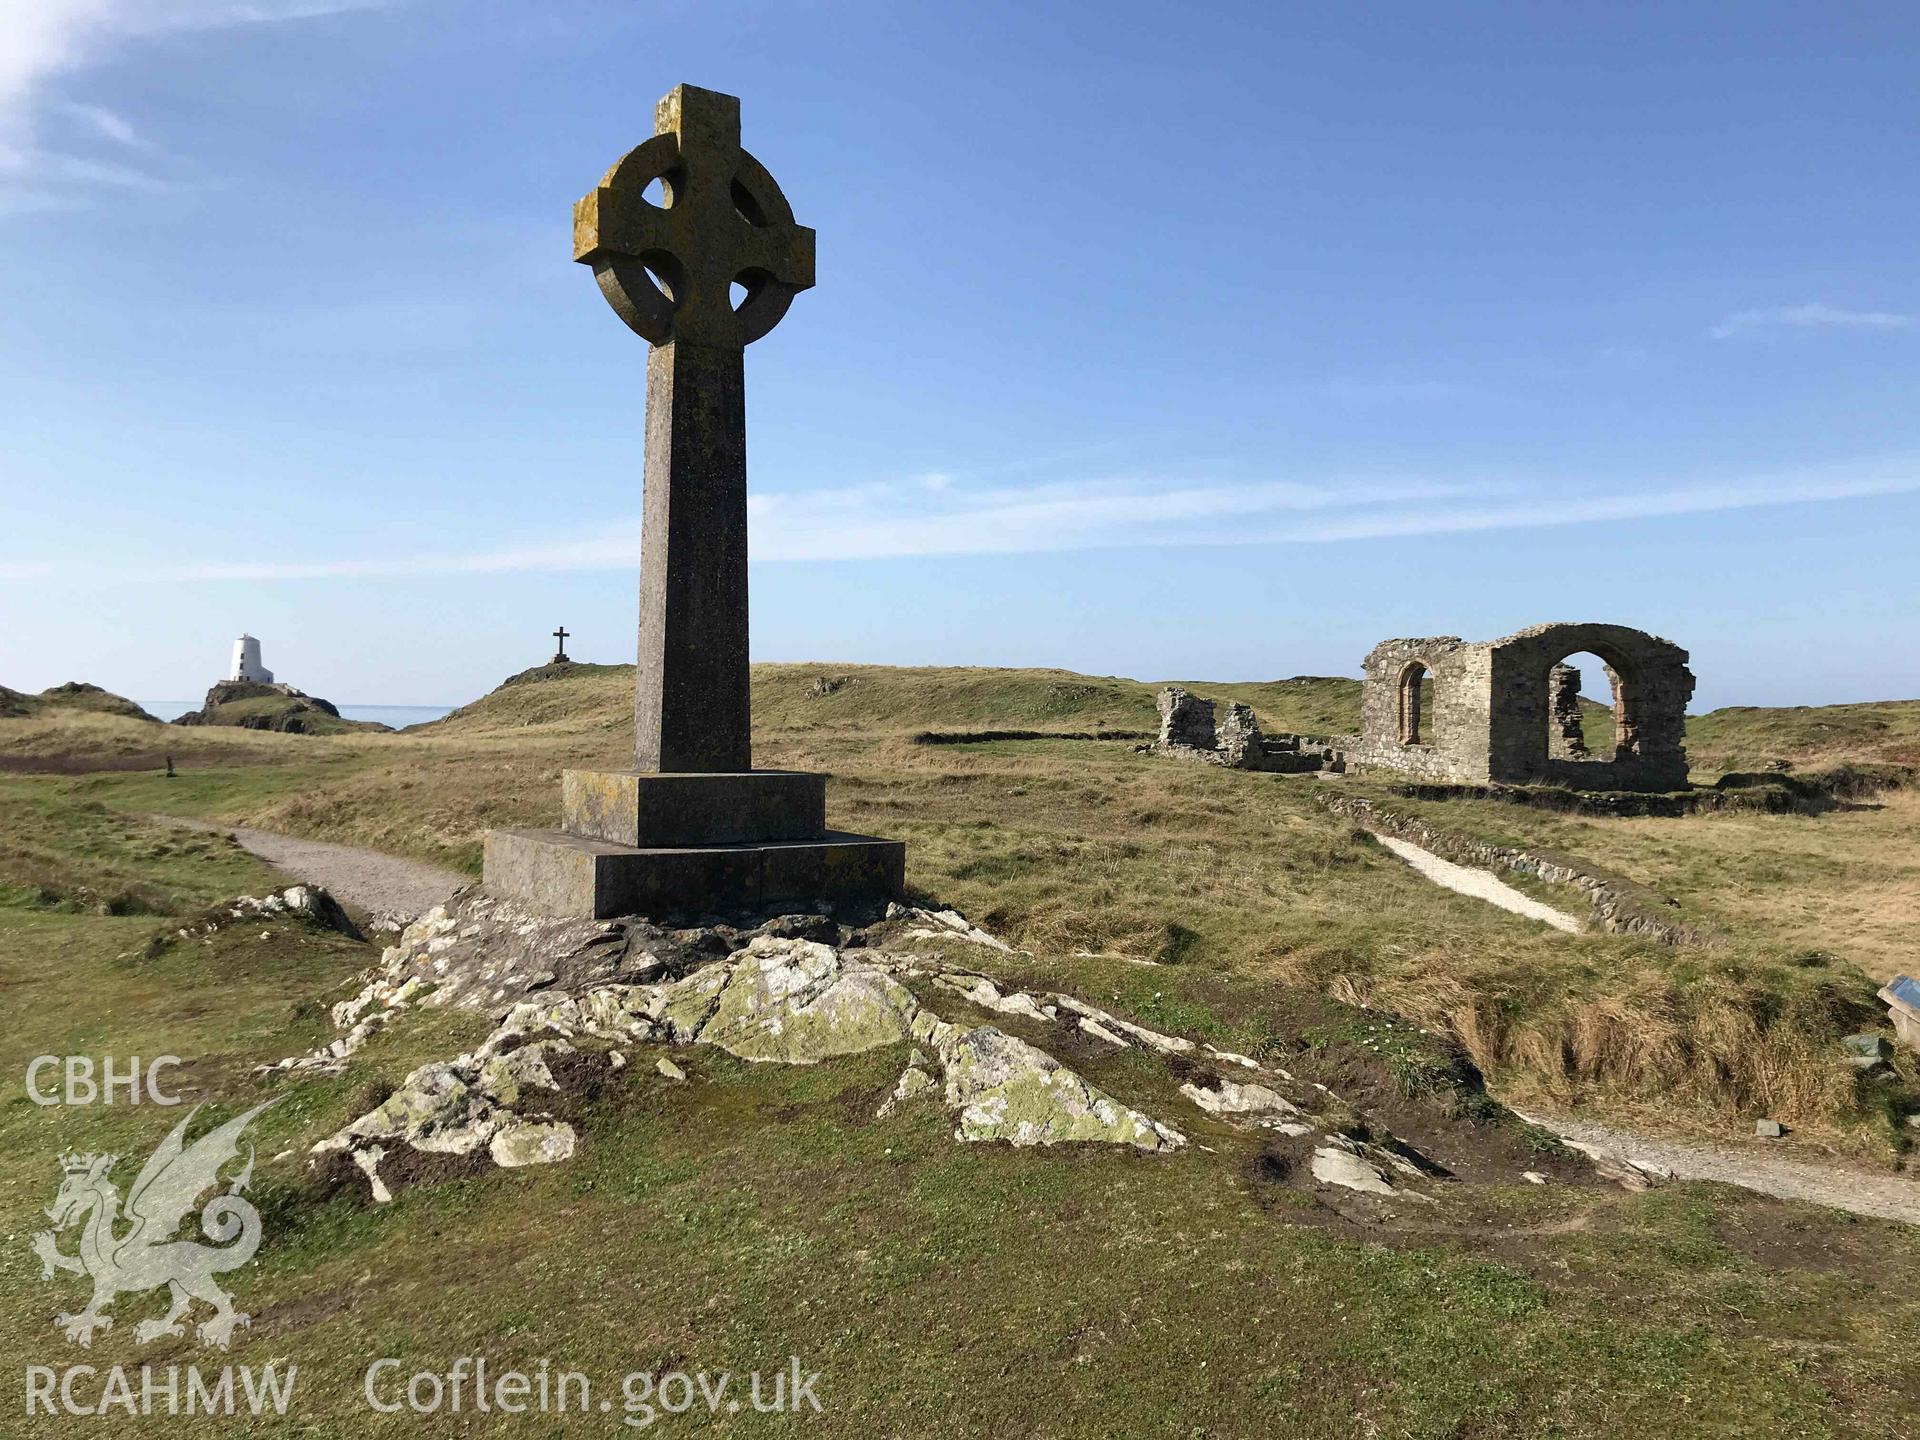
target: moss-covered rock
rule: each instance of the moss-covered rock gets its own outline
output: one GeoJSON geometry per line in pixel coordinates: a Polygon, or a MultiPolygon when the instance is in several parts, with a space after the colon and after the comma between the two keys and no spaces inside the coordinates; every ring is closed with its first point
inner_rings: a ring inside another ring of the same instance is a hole
{"type": "Polygon", "coordinates": [[[937,1051],[945,1071],[945,1096],[960,1118],[954,1137],[967,1141],[1004,1140],[1019,1146],[1082,1142],[1127,1144],[1146,1151],[1174,1150],[1185,1143],[1185,1136],[1125,1106],[1040,1049],[990,1026],[966,1027],[948,1024],[923,1011],[914,1025],[914,1035],[937,1051]]]}
{"type": "Polygon", "coordinates": [[[489,1145],[489,1153],[495,1164],[505,1168],[516,1168],[528,1165],[554,1163],[570,1159],[576,1147],[576,1134],[571,1126],[561,1121],[528,1121],[515,1119],[494,1134],[489,1145]]]}
{"type": "Polygon", "coordinates": [[[809,1064],[905,1041],[918,1006],[904,986],[874,967],[846,959],[830,947],[812,941],[761,936],[733,958],[731,978],[717,996],[712,1014],[698,1033],[698,1039],[747,1060],[809,1064]]]}

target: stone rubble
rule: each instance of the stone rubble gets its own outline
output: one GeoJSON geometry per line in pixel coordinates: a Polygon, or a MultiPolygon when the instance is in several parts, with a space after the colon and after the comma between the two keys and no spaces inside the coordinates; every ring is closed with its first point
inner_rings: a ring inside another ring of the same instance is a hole
{"type": "Polygon", "coordinates": [[[1891,1073],[1891,1063],[1894,1052],[1891,1044],[1884,1036],[1871,1033],[1857,1033],[1842,1038],[1841,1049],[1845,1062],[1867,1079],[1891,1073]]]}
{"type": "Polygon", "coordinates": [[[175,939],[203,939],[231,926],[257,923],[262,920],[286,919],[299,921],[321,929],[336,931],[354,939],[365,938],[345,911],[328,891],[318,886],[297,884],[263,896],[240,896],[215,906],[194,922],[175,930],[175,939]]]}
{"type": "Polygon", "coordinates": [[[965,1141],[1005,1140],[1017,1146],[1048,1145],[1078,1141],[1125,1144],[1150,1152],[1176,1149],[1187,1143],[1184,1135],[1122,1104],[1043,1051],[992,1026],[957,1026],[922,1011],[914,1020],[913,1036],[934,1050],[945,1072],[945,1102],[959,1117],[954,1139],[965,1141]]]}

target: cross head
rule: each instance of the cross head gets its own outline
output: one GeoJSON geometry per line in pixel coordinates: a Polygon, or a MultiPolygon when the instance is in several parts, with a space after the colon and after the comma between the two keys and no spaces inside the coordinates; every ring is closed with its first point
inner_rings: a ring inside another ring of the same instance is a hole
{"type": "Polygon", "coordinates": [[[614,164],[596,189],[575,204],[574,259],[592,266],[604,296],[628,326],[656,347],[680,341],[736,350],[764,336],[781,320],[795,295],[814,285],[814,231],[795,223],[791,207],[769,172],[740,146],[740,110],[738,98],[683,84],[658,102],[655,134],[614,164]],[[654,181],[661,181],[663,205],[650,202],[645,192],[654,181]],[[736,307],[731,292],[737,282],[745,294],[736,307]]]}

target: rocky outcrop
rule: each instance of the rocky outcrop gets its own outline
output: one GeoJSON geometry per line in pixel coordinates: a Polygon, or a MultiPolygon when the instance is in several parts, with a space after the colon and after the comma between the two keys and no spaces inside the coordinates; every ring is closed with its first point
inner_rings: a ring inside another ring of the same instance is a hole
{"type": "Polygon", "coordinates": [[[1145,1151],[1172,1150],[1186,1143],[1183,1135],[1122,1104],[1043,1051],[995,1027],[954,1025],[924,1012],[915,1019],[914,1035],[935,1050],[945,1072],[945,1103],[959,1116],[954,1138],[965,1141],[1004,1140],[1016,1145],[1049,1145],[1079,1141],[1129,1145],[1145,1151]]]}
{"type": "Polygon", "coordinates": [[[1262,1147],[1264,1170],[1354,1206],[1421,1200],[1437,1173],[1322,1086],[1300,1083],[1288,1071],[1189,1037],[1161,1031],[1061,991],[1020,989],[954,958],[1015,952],[955,912],[896,906],[856,927],[817,913],[669,931],[636,916],[613,922],[550,921],[468,890],[408,926],[359,994],[332,1012],[340,1036],[317,1052],[280,1063],[283,1070],[336,1069],[370,1033],[413,1006],[453,1006],[490,1015],[496,1026],[471,1052],[417,1067],[382,1102],[315,1146],[314,1157],[383,1202],[405,1185],[478,1168],[562,1163],[591,1141],[592,1113],[581,1104],[611,1080],[678,1087],[703,1084],[698,1068],[674,1058],[684,1047],[709,1047],[756,1064],[823,1065],[861,1054],[898,1048],[906,1062],[875,1114],[889,1123],[944,1110],[956,1142],[1024,1147],[1109,1146],[1165,1158],[1187,1149],[1198,1126],[1210,1148],[1237,1142],[1262,1147]],[[1100,1067],[1132,1050],[1141,1057],[1108,1069],[1134,1087],[1157,1065],[1163,1077],[1144,1104],[1110,1090],[1100,1067]],[[1155,1112],[1179,1096],[1193,1107],[1181,1125],[1155,1112]]]}
{"type": "Polygon", "coordinates": [[[912,995],[896,980],[872,965],[844,961],[832,948],[815,942],[760,936],[733,958],[732,968],[696,1038],[747,1060],[806,1065],[903,1041],[910,1032],[919,1008],[912,995]]]}
{"type": "MultiPolygon", "coordinates": [[[[955,1116],[955,1139],[1018,1145],[1116,1144],[1150,1152],[1172,1151],[1185,1143],[1181,1132],[1116,1099],[1038,1046],[997,1027],[944,1019],[927,1008],[907,982],[940,980],[939,991],[1030,1019],[1061,1015],[1061,1005],[1006,995],[985,975],[953,972],[939,960],[867,947],[841,948],[791,932],[819,931],[819,917],[775,917],[721,959],[705,959],[720,931],[667,933],[636,919],[623,922],[548,921],[469,891],[411,924],[358,996],[334,1008],[333,1022],[346,1033],[315,1053],[279,1062],[282,1070],[334,1070],[393,1014],[417,1004],[503,1011],[497,1029],[473,1052],[415,1069],[385,1101],[315,1147],[317,1157],[345,1155],[377,1198],[391,1194],[393,1158],[410,1151],[490,1159],[497,1164],[547,1163],[569,1157],[578,1138],[551,1110],[559,1058],[575,1078],[624,1066],[622,1047],[705,1045],[757,1063],[810,1065],[897,1044],[915,1048],[887,1109],[920,1098],[944,1104],[955,1116]],[[635,947],[635,939],[654,941],[671,959],[635,947]],[[552,988],[563,974],[580,993],[552,988]]],[[[924,936],[1002,947],[959,916],[894,907],[893,933],[910,942],[924,936]]],[[[1167,1045],[1186,1044],[1074,1002],[1069,1018],[1106,1017],[1111,1041],[1124,1047],[1128,1028],[1167,1045]]],[[[682,1081],[686,1073],[662,1055],[658,1069],[682,1081]]]]}
{"type": "Polygon", "coordinates": [[[220,725],[284,733],[309,734],[359,730],[386,731],[392,728],[376,722],[344,721],[333,703],[280,682],[230,680],[218,682],[208,690],[201,709],[180,715],[171,723],[184,726],[220,725]]]}
{"type": "Polygon", "coordinates": [[[1310,1133],[1312,1127],[1304,1122],[1303,1113],[1299,1107],[1275,1090],[1257,1083],[1243,1083],[1222,1079],[1212,1088],[1192,1083],[1182,1084],[1181,1092],[1203,1110],[1212,1115],[1243,1117],[1262,1127],[1297,1136],[1310,1133]]]}

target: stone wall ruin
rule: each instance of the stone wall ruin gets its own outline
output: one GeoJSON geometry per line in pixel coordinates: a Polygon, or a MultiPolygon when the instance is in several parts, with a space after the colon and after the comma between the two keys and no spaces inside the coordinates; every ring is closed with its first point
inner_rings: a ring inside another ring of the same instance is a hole
{"type": "Polygon", "coordinates": [[[1326,745],[1293,734],[1264,736],[1252,708],[1243,702],[1226,701],[1224,717],[1216,719],[1216,703],[1176,686],[1165,686],[1158,694],[1160,729],[1155,744],[1143,748],[1164,756],[1199,760],[1231,768],[1280,773],[1296,773],[1339,767],[1338,759],[1326,745]]]}
{"type": "Polygon", "coordinates": [[[1660,637],[1619,625],[1552,623],[1532,627],[1499,640],[1469,643],[1452,636],[1384,641],[1364,661],[1361,734],[1347,749],[1354,767],[1393,770],[1428,780],[1473,784],[1548,784],[1577,789],[1662,791],[1686,788],[1689,774],[1683,744],[1685,713],[1695,682],[1685,650],[1660,637]],[[1602,658],[1614,691],[1614,745],[1610,754],[1590,754],[1581,736],[1578,671],[1561,663],[1568,655],[1587,651],[1602,658]]]}

